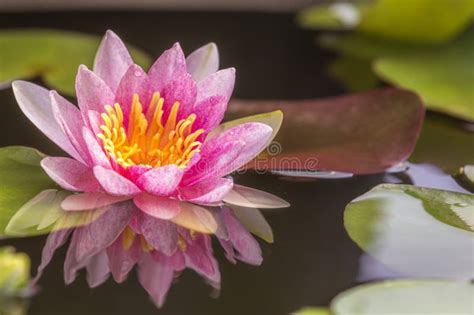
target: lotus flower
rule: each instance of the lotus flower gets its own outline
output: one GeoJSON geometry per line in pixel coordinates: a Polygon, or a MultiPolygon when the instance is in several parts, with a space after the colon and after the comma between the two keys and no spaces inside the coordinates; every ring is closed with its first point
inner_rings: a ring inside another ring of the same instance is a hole
{"type": "MultiPolygon", "coordinates": [[[[81,192],[66,199],[63,204],[64,210],[86,210],[130,199],[145,213],[160,219],[172,219],[179,214],[178,200],[204,205],[219,205],[233,189],[233,179],[224,177],[248,162],[264,149],[276,132],[269,125],[257,122],[247,122],[228,128],[218,128],[226,109],[235,82],[235,68],[229,68],[218,71],[218,57],[216,45],[212,44],[201,47],[185,58],[179,43],[175,44],[158,58],[147,73],[133,62],[123,42],[112,32],[108,30],[97,52],[93,72],[83,65],[79,67],[76,80],[78,108],[54,91],[49,91],[31,83],[20,81],[12,82],[15,96],[23,112],[42,132],[72,157],[46,157],[41,164],[46,173],[60,186],[68,191],[81,192]]],[[[278,207],[289,205],[280,199],[273,198],[278,207]]],[[[252,195],[259,195],[253,189],[252,195]]]]}
{"type": "MultiPolygon", "coordinates": [[[[287,202],[275,196],[255,189],[234,184],[229,174],[246,164],[266,147],[278,131],[282,118],[279,111],[219,125],[223,117],[234,85],[235,70],[231,68],[218,71],[218,53],[214,43],[203,46],[185,58],[178,43],[160,56],[147,73],[133,62],[124,44],[114,33],[108,31],[99,48],[92,72],[84,66],[79,67],[76,82],[78,108],[57,93],[27,82],[15,81],[13,87],[16,98],[25,115],[43,132],[72,157],[45,157],[41,164],[46,173],[69,194],[52,189],[42,192],[25,205],[10,222],[9,228],[27,221],[20,219],[35,209],[58,208],[43,206],[54,201],[67,213],[86,214],[73,219],[76,228],[72,228],[68,215],[52,215],[60,219],[47,240],[36,281],[52,258],[54,251],[72,237],[65,263],[65,282],[71,284],[80,268],[87,268],[89,286],[94,287],[105,281],[111,272],[117,282],[123,282],[134,265],[138,264],[139,280],[157,305],[161,307],[174,276],[187,267],[194,269],[218,290],[220,282],[219,268],[213,256],[210,235],[215,233],[229,260],[234,263],[238,260],[258,266],[262,261],[260,246],[245,227],[268,241],[272,241],[271,229],[256,208],[276,208],[289,206],[287,202]]],[[[52,217],[35,214],[35,218],[52,217]]]]}

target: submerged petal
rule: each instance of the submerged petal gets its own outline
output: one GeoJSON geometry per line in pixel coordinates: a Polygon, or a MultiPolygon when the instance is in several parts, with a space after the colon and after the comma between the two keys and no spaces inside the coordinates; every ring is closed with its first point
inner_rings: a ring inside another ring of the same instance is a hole
{"type": "Polygon", "coordinates": [[[171,265],[158,262],[153,259],[151,255],[147,255],[144,259],[139,262],[138,277],[141,284],[148,293],[157,307],[161,307],[166,299],[166,296],[171,286],[174,276],[174,271],[171,265]]]}
{"type": "Polygon", "coordinates": [[[114,196],[106,193],[100,192],[91,192],[87,193],[79,194],[74,194],[67,197],[64,200],[61,204],[62,209],[69,211],[79,211],[96,209],[129,199],[131,197],[125,196],[114,196]]]}
{"type": "Polygon", "coordinates": [[[263,260],[261,251],[260,247],[258,243],[247,230],[234,216],[231,211],[227,208],[223,208],[221,214],[223,217],[228,233],[230,241],[234,248],[238,251],[238,255],[235,257],[238,259],[249,264],[256,265],[260,265],[263,260]]]}
{"type": "Polygon", "coordinates": [[[129,273],[142,256],[142,250],[138,244],[138,240],[134,240],[134,243],[127,249],[124,248],[124,244],[123,233],[112,245],[107,248],[107,253],[109,265],[110,270],[115,281],[119,283],[125,281],[129,273]]]}
{"type": "Polygon", "coordinates": [[[136,211],[130,223],[130,225],[134,232],[143,236],[147,242],[151,245],[158,251],[170,257],[178,248],[178,235],[177,226],[169,221],[156,218],[146,214],[140,211],[136,211]]]}
{"type": "Polygon", "coordinates": [[[131,57],[126,47],[120,38],[112,31],[108,30],[101,42],[95,58],[93,70],[110,88],[114,93],[117,88],[122,77],[129,67],[133,62],[131,57]]]}
{"type": "Polygon", "coordinates": [[[100,187],[98,182],[94,176],[91,168],[73,159],[64,157],[46,157],[40,162],[43,169],[48,175],[52,179],[59,185],[66,190],[90,192],[93,191],[97,191],[100,187]]]}
{"type": "Polygon", "coordinates": [[[94,288],[102,284],[109,278],[110,272],[107,254],[104,250],[91,258],[86,267],[87,271],[87,281],[90,288],[94,288]]]}
{"type": "Polygon", "coordinates": [[[217,71],[219,67],[219,56],[217,47],[215,43],[210,43],[203,46],[192,52],[186,59],[187,71],[193,76],[194,80],[199,81],[203,79],[207,76],[217,71]]]}
{"type": "Polygon", "coordinates": [[[20,108],[30,121],[50,139],[66,152],[74,158],[81,161],[81,157],[70,142],[69,140],[54,117],[51,102],[49,95],[49,91],[35,84],[23,81],[14,81],[12,84],[13,91],[20,108]]]}
{"type": "Polygon", "coordinates": [[[203,234],[197,234],[192,242],[187,242],[186,247],[184,254],[187,266],[194,270],[201,275],[208,279],[212,284],[217,285],[220,283],[220,273],[219,269],[218,264],[213,254],[211,240],[210,236],[203,234]]]}
{"type": "Polygon", "coordinates": [[[55,251],[60,247],[65,244],[73,229],[66,229],[64,230],[60,230],[49,234],[42,252],[41,262],[38,268],[37,274],[32,282],[35,283],[41,278],[43,272],[46,267],[50,262],[53,256],[55,251]]]}

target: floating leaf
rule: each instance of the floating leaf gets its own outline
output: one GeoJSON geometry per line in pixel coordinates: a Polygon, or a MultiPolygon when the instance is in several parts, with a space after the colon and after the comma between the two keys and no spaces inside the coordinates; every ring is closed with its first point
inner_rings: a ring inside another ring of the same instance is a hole
{"type": "Polygon", "coordinates": [[[424,108],[417,96],[410,92],[394,89],[381,89],[368,92],[323,100],[287,101],[235,101],[230,104],[228,112],[231,118],[253,114],[259,111],[270,111],[280,107],[285,116],[285,122],[276,138],[267,151],[248,166],[263,170],[327,170],[358,174],[377,173],[398,164],[408,158],[414,147],[424,116],[424,108]]]}
{"type": "Polygon", "coordinates": [[[428,116],[423,125],[420,137],[417,143],[414,151],[409,160],[418,163],[430,163],[439,167],[448,173],[453,174],[457,172],[460,166],[474,162],[473,133],[460,127],[459,125],[439,118],[439,117],[428,116]]]}
{"type": "Polygon", "coordinates": [[[390,56],[384,56],[375,61],[375,70],[380,77],[398,86],[417,91],[427,104],[428,108],[467,120],[474,121],[474,90],[472,84],[474,80],[474,69],[472,65],[472,56],[474,56],[474,31],[470,31],[447,47],[434,48],[429,51],[421,51],[406,55],[390,56]]]}
{"type": "Polygon", "coordinates": [[[329,65],[328,70],[330,75],[344,84],[350,91],[362,91],[371,89],[376,87],[381,83],[372,70],[372,64],[370,60],[355,58],[357,57],[341,56],[329,65]]]}
{"type": "Polygon", "coordinates": [[[379,37],[400,41],[432,44],[437,43],[444,42],[452,38],[466,27],[472,20],[474,13],[474,2],[471,0],[458,0],[454,1],[438,0],[375,0],[371,5],[364,8],[360,22],[357,27],[357,31],[379,37]]]}
{"type": "Polygon", "coordinates": [[[474,243],[474,195],[404,185],[382,184],[351,202],[346,208],[344,216],[344,225],[349,235],[359,246],[384,265],[393,270],[408,276],[443,277],[456,277],[467,279],[474,277],[473,270],[474,256],[465,254],[470,252],[474,243]],[[456,260],[451,259],[456,256],[456,260]]]}
{"type": "MultiPolygon", "coordinates": [[[[4,84],[16,79],[32,79],[38,76],[42,76],[46,84],[68,95],[75,96],[74,85],[77,70],[80,63],[92,67],[96,51],[100,42],[100,37],[73,32],[53,30],[23,29],[21,30],[10,30],[0,32],[0,84],[4,84]]],[[[150,58],[139,50],[132,48],[131,53],[137,63],[146,68],[151,64],[150,58]]]]}
{"type": "Polygon", "coordinates": [[[473,314],[474,310],[473,298],[474,294],[474,284],[467,282],[441,281],[430,280],[394,280],[382,282],[365,284],[348,290],[340,294],[332,300],[330,309],[335,314],[342,314],[346,315],[357,314],[371,315],[380,314],[473,314]]]}
{"type": "Polygon", "coordinates": [[[468,189],[473,192],[474,192],[474,165],[466,165],[460,169],[460,172],[457,177],[458,178],[460,179],[460,183],[468,189]]]}
{"type": "Polygon", "coordinates": [[[9,147],[0,148],[0,237],[2,237],[6,226],[14,214],[26,203],[40,192],[46,189],[57,187],[56,185],[45,173],[40,166],[40,162],[44,155],[35,149],[25,147],[13,146],[9,147]]]}

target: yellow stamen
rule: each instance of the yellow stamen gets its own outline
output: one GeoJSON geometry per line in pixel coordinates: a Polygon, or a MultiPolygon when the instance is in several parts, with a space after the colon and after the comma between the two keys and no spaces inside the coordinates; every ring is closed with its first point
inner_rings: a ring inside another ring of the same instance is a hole
{"type": "Polygon", "coordinates": [[[133,243],[135,239],[135,234],[131,228],[127,226],[124,231],[123,234],[123,246],[124,250],[129,250],[133,244],[133,243]]]}
{"type": "Polygon", "coordinates": [[[202,143],[196,140],[205,130],[199,129],[192,132],[192,128],[196,118],[196,114],[191,114],[187,118],[177,121],[180,103],[174,102],[167,119],[163,122],[163,109],[164,99],[155,91],[145,114],[138,95],[134,93],[127,126],[125,126],[123,111],[118,102],[113,105],[104,105],[105,112],[101,114],[102,123],[100,127],[101,133],[97,134],[109,159],[113,159],[125,168],[134,165],[141,165],[149,167],[158,167],[170,164],[174,164],[184,168],[200,149],[202,143]]]}
{"type": "Polygon", "coordinates": [[[153,249],[154,251],[154,247],[147,242],[143,236],[140,237],[140,242],[142,250],[147,253],[152,251],[153,249]]]}
{"type": "Polygon", "coordinates": [[[181,250],[182,251],[186,251],[187,247],[185,239],[182,237],[184,236],[178,235],[178,245],[181,250]]]}

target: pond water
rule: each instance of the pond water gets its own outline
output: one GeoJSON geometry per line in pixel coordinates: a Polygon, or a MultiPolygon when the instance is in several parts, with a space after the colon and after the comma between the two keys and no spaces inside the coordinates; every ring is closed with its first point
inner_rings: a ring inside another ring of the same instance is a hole
{"type": "MultiPolygon", "coordinates": [[[[234,176],[234,182],[270,192],[290,202],[291,208],[264,211],[265,215],[273,229],[275,244],[261,243],[264,261],[261,267],[254,267],[241,263],[234,265],[228,263],[219,247],[214,246],[222,274],[222,289],[219,298],[210,297],[212,289],[192,271],[186,271],[173,286],[161,311],[157,310],[132,273],[126,282],[119,285],[110,280],[96,289],[90,290],[83,274],[71,285],[65,286],[63,280],[64,247],[57,253],[40,282],[41,290],[31,302],[28,315],[79,314],[288,314],[307,305],[327,305],[334,296],[361,281],[360,266],[370,264],[360,248],[348,237],[343,225],[343,211],[349,202],[379,184],[384,182],[409,183],[413,181],[407,174],[380,174],[329,179],[310,179],[285,177],[280,174],[257,174],[250,172],[234,176]]],[[[178,39],[186,50],[193,49],[209,41],[214,41],[219,45],[222,67],[235,66],[238,74],[234,98],[270,99],[291,99],[318,98],[343,94],[344,88],[326,75],[325,66],[335,56],[314,46],[314,34],[297,28],[290,14],[139,12],[90,12],[58,13],[0,14],[0,28],[23,27],[48,27],[102,34],[108,27],[154,56],[178,39]]],[[[60,153],[22,114],[15,103],[11,90],[1,90],[0,94],[1,112],[0,120],[1,146],[14,145],[31,146],[52,155],[60,153]]],[[[449,139],[453,157],[473,144],[472,137],[453,120],[430,114],[420,141],[427,148],[438,141],[436,130],[443,128],[452,134],[449,139]]],[[[10,244],[30,255],[34,266],[38,266],[45,237],[0,241],[0,245],[10,244]]],[[[441,150],[427,150],[417,153],[416,162],[437,162],[441,150]]],[[[429,170],[414,180],[422,181],[429,174],[440,174],[429,170]]],[[[472,148],[465,153],[474,158],[472,148]]],[[[386,276],[394,275],[385,271],[386,276]]]]}

